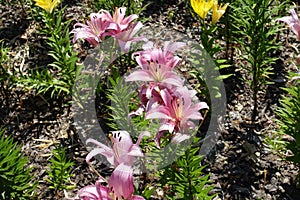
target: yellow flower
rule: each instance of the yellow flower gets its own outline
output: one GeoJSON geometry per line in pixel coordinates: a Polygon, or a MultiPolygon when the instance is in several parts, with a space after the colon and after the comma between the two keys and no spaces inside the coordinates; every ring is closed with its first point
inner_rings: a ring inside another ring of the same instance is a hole
{"type": "Polygon", "coordinates": [[[191,0],[191,5],[194,11],[203,19],[205,19],[205,18],[209,11],[212,7],[214,3],[214,0],[207,0],[209,1],[203,0],[191,0]]]}
{"type": "Polygon", "coordinates": [[[213,24],[217,23],[222,16],[225,12],[226,9],[229,4],[230,3],[226,3],[223,7],[221,3],[218,8],[218,1],[215,1],[212,9],[213,10],[212,19],[212,24],[213,24]]]}
{"type": "Polygon", "coordinates": [[[44,9],[46,12],[51,13],[52,13],[52,12],[55,7],[59,2],[59,0],[33,0],[37,3],[35,5],[40,7],[44,9]]]}

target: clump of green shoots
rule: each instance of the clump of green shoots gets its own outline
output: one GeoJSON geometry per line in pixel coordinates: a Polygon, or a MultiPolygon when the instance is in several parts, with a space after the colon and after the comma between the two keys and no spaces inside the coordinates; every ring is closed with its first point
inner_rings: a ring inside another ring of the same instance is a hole
{"type": "Polygon", "coordinates": [[[251,78],[250,80],[245,78],[248,82],[253,92],[252,99],[253,97],[254,105],[252,115],[252,121],[257,120],[258,95],[259,91],[262,91],[267,84],[271,84],[269,77],[272,72],[272,65],[279,57],[273,57],[270,55],[280,48],[276,35],[280,29],[280,25],[274,21],[274,17],[278,15],[279,12],[284,6],[283,2],[281,5],[278,1],[260,0],[259,1],[253,0],[239,0],[231,4],[232,9],[231,10],[230,17],[232,21],[232,26],[234,29],[234,37],[230,37],[236,42],[237,50],[241,52],[240,57],[241,61],[239,66],[246,71],[251,78]]]}
{"type": "Polygon", "coordinates": [[[21,147],[17,145],[17,143],[13,141],[13,137],[5,137],[4,132],[1,128],[0,131],[0,199],[26,200],[30,198],[34,189],[37,185],[37,181],[33,183],[33,176],[30,174],[33,168],[28,168],[26,167],[28,163],[28,158],[23,156],[21,152],[21,147]]]}
{"type": "Polygon", "coordinates": [[[172,164],[164,168],[161,173],[160,181],[163,187],[168,187],[169,189],[166,195],[169,199],[188,199],[192,200],[197,199],[212,199],[217,195],[209,195],[209,193],[214,187],[209,185],[209,175],[203,175],[203,170],[206,166],[201,166],[201,162],[203,158],[198,154],[199,149],[198,147],[194,148],[189,147],[185,152],[179,159],[172,164]]]}
{"type": "Polygon", "coordinates": [[[47,172],[49,177],[45,180],[50,184],[49,188],[54,190],[56,192],[66,189],[67,190],[73,189],[75,186],[74,184],[70,184],[70,179],[72,176],[72,167],[74,164],[72,161],[68,160],[66,154],[65,149],[60,146],[58,146],[58,148],[53,150],[52,152],[53,156],[50,160],[51,165],[50,166],[50,170],[47,170],[47,172]]]}
{"type": "MultiPolygon", "coordinates": [[[[287,159],[296,163],[300,164],[300,78],[299,74],[291,73],[289,79],[290,77],[290,84],[288,87],[282,88],[288,93],[281,97],[280,105],[275,113],[280,117],[276,121],[278,125],[278,129],[275,134],[280,137],[280,141],[283,141],[281,137],[285,134],[291,136],[293,140],[286,142],[282,143],[285,147],[293,152],[293,156],[287,157],[287,159]]],[[[300,173],[298,176],[298,186],[300,186],[300,173]]]]}
{"type": "Polygon", "coordinates": [[[49,49],[48,54],[55,60],[46,67],[39,66],[36,70],[31,71],[30,75],[23,75],[21,82],[28,88],[35,89],[39,93],[45,93],[50,91],[52,97],[56,94],[64,93],[67,95],[71,95],[74,82],[75,78],[77,55],[72,49],[69,31],[71,20],[63,21],[63,12],[65,8],[58,11],[55,8],[58,2],[57,0],[55,5],[46,6],[38,4],[39,0],[36,0],[36,5],[44,9],[39,11],[35,13],[37,15],[36,18],[39,22],[44,22],[46,27],[41,27],[39,33],[45,35],[47,38],[47,42],[49,49]],[[42,67],[42,70],[38,69],[42,67]],[[50,70],[52,68],[55,70],[50,70]]]}

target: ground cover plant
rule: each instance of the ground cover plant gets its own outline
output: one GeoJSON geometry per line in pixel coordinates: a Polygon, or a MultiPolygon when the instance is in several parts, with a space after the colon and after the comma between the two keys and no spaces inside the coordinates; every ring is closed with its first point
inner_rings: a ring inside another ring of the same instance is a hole
{"type": "Polygon", "coordinates": [[[296,2],[288,1],[191,0],[153,1],[142,0],[114,1],[21,0],[8,2],[0,1],[2,15],[0,34],[0,127],[0,199],[185,199],[298,199],[300,195],[299,186],[299,100],[299,41],[300,25],[296,2]]]}

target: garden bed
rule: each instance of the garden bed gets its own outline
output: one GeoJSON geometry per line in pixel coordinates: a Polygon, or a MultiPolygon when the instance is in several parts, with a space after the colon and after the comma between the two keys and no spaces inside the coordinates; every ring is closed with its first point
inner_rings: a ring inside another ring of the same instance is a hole
{"type": "MultiPolygon", "coordinates": [[[[27,2],[22,6],[17,1],[11,5],[1,3],[0,40],[4,40],[4,46],[9,48],[8,61],[5,65],[10,67],[10,76],[16,76],[15,80],[9,80],[1,82],[0,101],[0,126],[4,127],[6,135],[11,135],[22,148],[22,153],[28,157],[28,167],[32,167],[33,181],[39,181],[33,199],[59,199],[74,197],[80,188],[94,184],[98,178],[97,174],[91,170],[85,161],[88,151],[78,135],[74,124],[73,113],[70,95],[52,95],[50,91],[37,95],[35,88],[25,88],[21,81],[17,83],[16,79],[22,79],[19,72],[30,73],[30,69],[39,67],[43,68],[54,61],[52,57],[48,55],[49,47],[46,43],[43,35],[38,33],[38,29],[45,24],[39,23],[35,13],[31,11],[32,4],[27,2]],[[54,192],[49,186],[47,170],[49,170],[49,161],[52,156],[52,150],[60,143],[66,150],[66,156],[74,162],[69,183],[77,186],[70,190],[61,190],[54,192]]],[[[253,109],[252,90],[243,80],[249,76],[245,70],[241,70],[238,66],[240,52],[234,51],[232,56],[233,60],[232,66],[221,71],[222,74],[232,73],[233,75],[223,81],[226,92],[226,114],[223,118],[223,123],[219,125],[218,139],[215,146],[201,161],[201,165],[207,165],[203,170],[204,174],[210,174],[210,179],[213,189],[208,193],[218,195],[213,199],[264,199],[297,200],[300,196],[300,192],[296,185],[296,177],[299,172],[299,165],[283,159],[292,152],[287,150],[280,151],[287,155],[282,156],[266,143],[266,138],[274,135],[273,131],[278,128],[274,119],[278,118],[274,112],[279,104],[279,100],[284,92],[281,88],[287,83],[286,73],[295,69],[293,61],[294,52],[288,47],[282,47],[279,52],[274,52],[271,56],[280,58],[272,65],[274,73],[270,77],[274,84],[264,86],[262,91],[258,92],[258,106],[257,119],[254,123],[251,119],[253,109]]],[[[141,13],[140,18],[145,19],[144,26],[161,26],[185,34],[194,41],[200,41],[198,20],[190,13],[185,1],[177,0],[167,2],[161,1],[144,1],[145,5],[149,3],[146,9],[141,13]]],[[[84,23],[91,12],[97,12],[91,2],[81,1],[64,1],[63,5],[68,6],[63,14],[63,19],[73,19],[72,25],[80,21],[84,23]]],[[[300,46],[291,32],[288,37],[286,31],[281,31],[278,36],[278,41],[297,48],[300,46]]],[[[78,52],[79,62],[83,61],[91,48],[87,43],[79,42],[74,45],[74,51],[78,52]]],[[[107,113],[103,113],[108,100],[98,97],[96,106],[100,123],[106,120],[107,113]]],[[[165,193],[168,193],[168,188],[161,188],[155,190],[150,199],[163,199],[165,193]]],[[[216,55],[219,59],[226,59],[225,43],[221,33],[216,41],[223,45],[223,50],[216,55]]],[[[97,170],[108,174],[112,171],[102,166],[96,159],[91,162],[97,170]]],[[[288,141],[293,139],[286,135],[283,140],[288,141]]],[[[55,68],[49,70],[55,74],[55,68]]]]}

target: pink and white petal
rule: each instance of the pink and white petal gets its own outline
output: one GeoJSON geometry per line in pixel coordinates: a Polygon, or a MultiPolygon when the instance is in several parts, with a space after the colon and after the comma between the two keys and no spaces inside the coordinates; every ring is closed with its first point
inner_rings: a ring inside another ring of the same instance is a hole
{"type": "Polygon", "coordinates": [[[290,9],[290,11],[292,18],[296,21],[294,22],[298,21],[299,23],[299,19],[297,14],[295,10],[294,9],[290,9]]]}
{"type": "Polygon", "coordinates": [[[178,57],[176,56],[171,59],[167,61],[166,65],[170,67],[172,69],[177,65],[178,65],[179,62],[180,64],[181,59],[178,57]]]}
{"type": "Polygon", "coordinates": [[[177,144],[190,138],[190,135],[178,133],[176,133],[172,138],[171,142],[175,143],[176,144],[177,144]]]}
{"type": "Polygon", "coordinates": [[[145,198],[141,196],[135,195],[134,195],[128,200],[145,200],[145,198]]]}
{"type": "Polygon", "coordinates": [[[150,50],[154,48],[154,43],[151,41],[149,41],[143,45],[142,48],[145,50],[150,50]]]}
{"type": "Polygon", "coordinates": [[[140,22],[136,22],[130,30],[130,33],[129,38],[132,38],[143,26],[144,25],[140,22]]]}
{"type": "Polygon", "coordinates": [[[169,52],[173,53],[177,50],[187,45],[185,44],[187,43],[181,42],[176,42],[166,41],[164,45],[164,52],[169,52]]]}
{"type": "Polygon", "coordinates": [[[114,143],[123,142],[132,144],[132,140],[129,133],[126,131],[112,131],[114,143]]]}
{"type": "Polygon", "coordinates": [[[136,111],[133,111],[128,114],[130,118],[134,116],[142,116],[145,111],[145,108],[140,106],[136,111]]]}
{"type": "Polygon", "coordinates": [[[108,187],[104,186],[101,185],[101,182],[97,181],[96,184],[96,188],[100,198],[98,199],[101,200],[113,200],[113,199],[110,194],[110,191],[108,187]]]}
{"type": "Polygon", "coordinates": [[[164,106],[158,106],[158,107],[150,109],[146,114],[146,119],[172,119],[172,117],[170,117],[170,111],[164,106]]]}
{"type": "Polygon", "coordinates": [[[139,157],[143,157],[144,155],[141,149],[138,145],[133,145],[128,153],[129,156],[139,157]]]}
{"type": "Polygon", "coordinates": [[[90,138],[86,140],[86,144],[91,143],[92,143],[101,148],[107,151],[109,151],[113,149],[101,143],[94,139],[90,138]]]}
{"type": "Polygon", "coordinates": [[[159,131],[156,136],[155,139],[156,146],[160,149],[160,141],[162,136],[164,135],[165,131],[159,131]]]}
{"type": "Polygon", "coordinates": [[[120,47],[122,52],[123,51],[126,55],[128,53],[130,49],[131,41],[125,41],[125,42],[121,40],[119,40],[117,39],[118,44],[120,47]]]}
{"type": "Polygon", "coordinates": [[[113,13],[113,18],[116,22],[120,22],[123,21],[126,13],[126,7],[121,7],[117,9],[116,8],[114,15],[113,13]]]}
{"type": "Polygon", "coordinates": [[[75,28],[69,33],[73,33],[73,31],[79,28],[79,29],[82,28],[88,28],[90,27],[85,24],[81,23],[76,23],[76,25],[75,23],[73,27],[75,28]],[[78,28],[76,27],[79,26],[78,28]]]}
{"type": "Polygon", "coordinates": [[[279,21],[282,21],[286,23],[290,26],[291,23],[295,23],[292,21],[294,21],[292,17],[290,16],[286,16],[284,17],[276,19],[279,21]]]}
{"type": "Polygon", "coordinates": [[[128,154],[132,146],[133,145],[132,140],[128,132],[126,131],[114,131],[113,133],[114,139],[114,143],[113,148],[115,155],[115,160],[116,158],[114,165],[116,166],[122,162],[125,162],[129,164],[130,165],[132,164],[133,158],[129,158],[128,154]]]}
{"type": "Polygon", "coordinates": [[[294,24],[293,28],[292,29],[293,31],[296,35],[298,40],[300,40],[300,24],[294,24]]]}
{"type": "Polygon", "coordinates": [[[191,110],[187,110],[184,114],[185,119],[191,119],[198,120],[202,120],[203,118],[200,112],[199,111],[191,110]]]}
{"type": "Polygon", "coordinates": [[[149,63],[145,60],[144,59],[142,56],[136,56],[132,59],[135,59],[139,67],[140,66],[143,70],[147,70],[148,66],[149,68],[149,63]]]}
{"type": "Polygon", "coordinates": [[[119,28],[117,24],[113,22],[109,22],[106,28],[106,30],[110,31],[112,36],[113,35],[114,35],[120,32],[119,28]]]}
{"type": "Polygon", "coordinates": [[[169,131],[167,132],[172,133],[174,131],[176,124],[171,122],[164,122],[166,123],[162,123],[159,129],[159,131],[169,131]]]}
{"type": "Polygon", "coordinates": [[[167,79],[166,77],[162,82],[163,83],[171,84],[175,86],[179,87],[183,86],[183,82],[184,83],[182,79],[175,74],[171,74],[173,75],[169,75],[167,79]]]}
{"type": "Polygon", "coordinates": [[[198,103],[197,103],[191,106],[191,109],[195,110],[208,109],[209,109],[209,107],[206,102],[200,102],[198,103]]]}
{"type": "Polygon", "coordinates": [[[161,105],[160,103],[161,99],[155,98],[150,98],[146,105],[146,110],[144,111],[148,112],[148,111],[157,107],[161,105]]]}
{"type": "Polygon", "coordinates": [[[134,20],[138,18],[138,15],[134,14],[131,15],[127,17],[123,20],[122,24],[127,25],[128,25],[134,20]]]}
{"type": "Polygon", "coordinates": [[[102,9],[99,11],[100,17],[101,18],[106,21],[110,21],[109,22],[113,21],[111,14],[106,10],[102,9]]]}
{"type": "Polygon", "coordinates": [[[95,185],[88,185],[90,186],[86,186],[78,191],[77,196],[77,197],[74,198],[76,199],[81,199],[79,200],[83,199],[94,200],[99,200],[100,198],[95,185]]]}
{"type": "Polygon", "coordinates": [[[118,165],[111,175],[109,182],[109,185],[112,191],[115,195],[116,197],[120,198],[127,199],[132,196],[134,191],[133,180],[133,169],[129,166],[122,163],[119,165],[118,165]]]}
{"type": "Polygon", "coordinates": [[[112,149],[101,143],[93,139],[89,138],[90,139],[87,139],[86,143],[92,143],[98,146],[99,147],[94,149],[87,155],[86,160],[86,162],[89,162],[91,158],[98,154],[100,154],[106,157],[109,162],[109,163],[113,165],[114,159],[114,153],[112,149]]]}
{"type": "Polygon", "coordinates": [[[100,148],[96,148],[94,149],[90,152],[88,154],[86,157],[86,162],[89,163],[92,158],[97,155],[100,154],[106,157],[108,161],[111,165],[114,165],[114,154],[111,149],[111,151],[105,151],[104,149],[100,148]]]}
{"type": "Polygon", "coordinates": [[[170,107],[171,107],[171,100],[173,99],[170,93],[167,89],[164,89],[160,91],[160,94],[165,105],[165,106],[170,107]]]}
{"type": "Polygon", "coordinates": [[[75,29],[74,32],[74,36],[73,41],[75,41],[81,38],[84,39],[88,38],[92,38],[97,41],[97,39],[99,43],[99,40],[97,36],[89,30],[84,28],[78,28],[80,29],[76,30],[78,32],[75,32],[75,29]]]}
{"type": "Polygon", "coordinates": [[[154,80],[149,73],[149,72],[142,70],[138,70],[133,72],[124,80],[127,81],[154,81],[154,80]]]}

